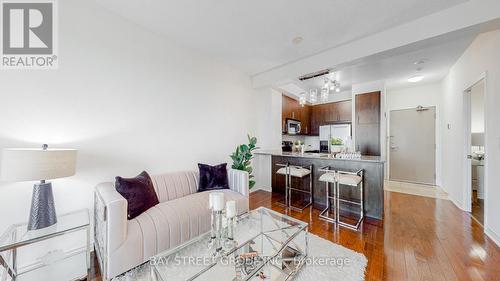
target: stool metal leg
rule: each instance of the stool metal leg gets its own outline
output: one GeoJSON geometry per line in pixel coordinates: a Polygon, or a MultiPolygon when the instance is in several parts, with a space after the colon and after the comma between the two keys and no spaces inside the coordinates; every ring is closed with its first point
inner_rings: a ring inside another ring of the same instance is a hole
{"type": "Polygon", "coordinates": [[[286,208],[290,207],[289,206],[289,193],[291,180],[290,171],[290,164],[288,163],[285,164],[278,164],[276,165],[285,167],[285,195],[284,202],[282,203],[279,201],[276,203],[286,208]]]}
{"type": "Polygon", "coordinates": [[[363,180],[361,181],[360,190],[360,205],[361,203],[360,210],[360,220],[358,224],[358,228],[359,226],[359,225],[364,218],[364,171],[361,171],[361,176],[363,180]]]}
{"type": "Polygon", "coordinates": [[[336,211],[336,221],[338,224],[341,223],[340,220],[340,200],[339,202],[340,196],[340,194],[339,183],[337,179],[335,182],[335,193],[336,211]]]}
{"type": "Polygon", "coordinates": [[[288,164],[286,168],[285,181],[285,206],[288,207],[289,205],[289,196],[288,198],[289,188],[290,180],[289,173],[289,169],[288,164]]]}
{"type": "MultiPolygon", "coordinates": [[[[289,207],[294,210],[297,211],[301,212],[312,204],[313,200],[313,165],[310,165],[309,168],[310,174],[308,175],[309,177],[309,187],[308,191],[303,190],[291,187],[291,183],[290,184],[290,186],[289,190],[290,194],[288,199],[289,201],[289,207]],[[297,207],[292,205],[292,197],[292,191],[296,191],[304,193],[307,193],[309,196],[309,201],[305,206],[301,207],[297,207]]],[[[291,175],[290,177],[290,181],[291,182],[291,175]]]]}
{"type": "Polygon", "coordinates": [[[338,213],[337,206],[338,206],[337,201],[337,196],[338,194],[336,188],[336,180],[334,184],[333,195],[333,197],[334,201],[333,199],[334,209],[333,207],[335,214],[335,220],[334,218],[336,225],[338,222],[337,217],[336,217],[338,213]]]}
{"type": "MultiPolygon", "coordinates": [[[[359,227],[364,219],[364,177],[363,170],[360,171],[361,181],[358,186],[359,186],[360,194],[360,201],[359,203],[347,200],[342,200],[340,199],[340,195],[337,196],[337,203],[339,204],[341,201],[357,205],[359,205],[360,209],[360,216],[355,225],[343,222],[340,220],[339,211],[337,214],[337,220],[339,225],[356,231],[360,228],[359,227]]],[[[340,207],[338,205],[336,210],[340,211],[340,207]]],[[[340,191],[339,186],[337,183],[338,189],[337,191],[340,191]]]]}
{"type": "MultiPolygon", "coordinates": [[[[327,213],[331,210],[331,205],[330,201],[332,198],[330,195],[330,184],[329,182],[325,182],[326,188],[326,208],[320,213],[319,218],[321,219],[329,222],[336,223],[336,219],[334,218],[332,218],[327,215],[324,214],[327,213]]],[[[334,209],[336,215],[337,211],[335,209],[336,204],[334,199],[334,209]]],[[[333,198],[335,198],[335,191],[334,189],[334,194],[333,198]]]]}

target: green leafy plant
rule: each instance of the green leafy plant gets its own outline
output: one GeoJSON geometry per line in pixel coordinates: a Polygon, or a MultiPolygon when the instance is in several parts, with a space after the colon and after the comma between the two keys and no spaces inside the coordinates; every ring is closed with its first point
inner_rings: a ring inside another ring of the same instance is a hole
{"type": "Polygon", "coordinates": [[[331,141],[331,145],[342,145],[343,143],[342,139],[338,138],[332,138],[331,141]]]}
{"type": "Polygon", "coordinates": [[[233,169],[245,171],[249,173],[249,187],[251,190],[255,184],[255,180],[251,180],[255,177],[252,174],[253,171],[251,165],[251,161],[253,158],[252,152],[256,149],[257,139],[256,137],[252,137],[248,134],[248,144],[242,144],[236,147],[235,152],[230,156],[233,161],[232,167],[233,169]]]}

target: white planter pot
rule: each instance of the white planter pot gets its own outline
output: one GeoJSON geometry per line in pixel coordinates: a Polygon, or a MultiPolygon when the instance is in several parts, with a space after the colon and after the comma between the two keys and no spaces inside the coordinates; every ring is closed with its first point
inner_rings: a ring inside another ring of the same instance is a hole
{"type": "Polygon", "coordinates": [[[344,145],[331,145],[331,152],[334,153],[338,153],[342,152],[343,146],[344,145]]]}

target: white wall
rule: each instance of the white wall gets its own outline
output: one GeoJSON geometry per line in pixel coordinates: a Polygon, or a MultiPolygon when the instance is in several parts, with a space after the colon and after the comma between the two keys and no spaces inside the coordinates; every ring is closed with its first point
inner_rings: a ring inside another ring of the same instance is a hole
{"type": "Polygon", "coordinates": [[[466,193],[465,180],[462,176],[465,166],[465,139],[464,135],[465,127],[464,104],[463,91],[471,86],[480,79],[482,73],[486,73],[485,90],[485,121],[486,166],[485,175],[486,179],[485,220],[485,232],[500,245],[500,205],[496,202],[500,201],[500,190],[497,186],[500,181],[498,170],[500,166],[500,119],[498,108],[500,102],[500,45],[500,30],[482,34],[473,42],[452,68],[443,82],[442,117],[442,127],[443,133],[442,137],[443,149],[443,187],[458,206],[464,209],[469,208],[465,205],[466,193]],[[451,124],[449,130],[447,124],[451,124]]]}
{"type": "MultiPolygon", "coordinates": [[[[386,94],[387,116],[387,135],[390,135],[390,111],[395,110],[400,110],[404,109],[415,108],[420,105],[424,107],[436,107],[436,184],[441,185],[441,144],[440,111],[440,103],[442,92],[442,87],[441,83],[432,83],[434,84],[416,85],[405,88],[391,89],[387,89],[386,94]]],[[[390,150],[388,150],[387,165],[388,167],[390,164],[390,150]]],[[[389,147],[389,140],[387,140],[386,146],[389,147]]]]}
{"type": "MultiPolygon", "coordinates": [[[[92,208],[94,186],[101,181],[113,181],[115,176],[135,176],[143,170],[153,173],[197,168],[197,162],[216,164],[230,161],[228,156],[236,145],[247,141],[247,133],[254,134],[253,91],[249,77],[232,68],[206,57],[177,46],[104,10],[92,1],[59,1],[59,61],[59,69],[52,71],[1,71],[0,78],[0,147],[38,147],[45,142],[54,147],[68,147],[78,149],[77,173],[75,177],[53,181],[57,212],[62,213],[81,208],[92,208]]],[[[33,182],[0,184],[0,233],[13,223],[27,220],[33,182]]]]}
{"type": "Polygon", "coordinates": [[[253,99],[253,107],[254,111],[253,114],[255,117],[256,135],[258,139],[258,146],[262,149],[268,150],[277,149],[281,149],[282,133],[282,121],[281,119],[282,97],[281,93],[271,88],[265,88],[257,91],[253,99]]]}
{"type": "MultiPolygon", "coordinates": [[[[258,147],[262,150],[281,150],[282,132],[282,122],[281,118],[282,98],[281,93],[271,88],[262,88],[254,96],[253,103],[256,131],[256,136],[258,139],[258,147]]],[[[264,190],[271,191],[271,155],[254,154],[253,169],[256,183],[252,191],[261,189],[264,190]]]]}

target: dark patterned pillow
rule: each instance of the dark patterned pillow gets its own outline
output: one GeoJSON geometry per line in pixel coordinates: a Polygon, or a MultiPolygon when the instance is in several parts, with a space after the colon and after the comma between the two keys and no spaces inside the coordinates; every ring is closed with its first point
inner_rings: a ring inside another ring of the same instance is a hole
{"type": "Polygon", "coordinates": [[[229,189],[227,170],[227,163],[223,163],[223,164],[212,166],[204,164],[198,164],[199,170],[200,182],[199,180],[198,192],[221,189],[229,189]]]}
{"type": "Polygon", "coordinates": [[[118,176],[116,177],[115,188],[128,202],[127,215],[128,221],[138,216],[150,208],[154,206],[159,203],[158,198],[153,186],[151,179],[149,175],[146,171],[144,171],[134,178],[123,178],[118,176]]]}

